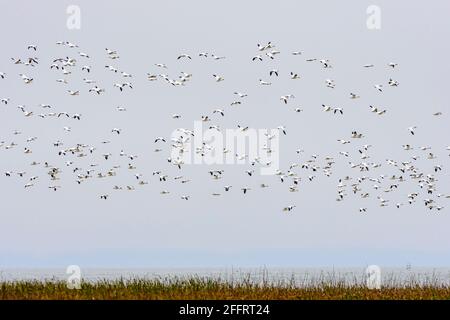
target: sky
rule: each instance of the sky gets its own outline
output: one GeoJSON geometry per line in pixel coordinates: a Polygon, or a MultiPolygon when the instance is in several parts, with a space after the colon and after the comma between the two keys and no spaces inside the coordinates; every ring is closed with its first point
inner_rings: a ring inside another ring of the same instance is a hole
{"type": "Polygon", "coordinates": [[[344,201],[336,202],[338,178],[400,174],[386,164],[385,160],[410,161],[413,155],[421,155],[414,164],[426,173],[433,173],[434,164],[444,167],[436,176],[437,193],[450,194],[448,166],[450,141],[448,91],[445,76],[450,70],[447,60],[450,52],[448,15],[450,4],[445,1],[346,1],[344,5],[335,1],[140,1],[135,3],[114,1],[2,1],[0,71],[8,75],[0,81],[0,98],[10,98],[8,105],[0,105],[0,140],[5,142],[0,151],[0,218],[0,267],[63,267],[72,264],[89,267],[195,267],[260,266],[287,267],[391,265],[449,266],[450,262],[449,199],[438,199],[443,211],[425,209],[423,191],[415,204],[395,208],[395,202],[407,202],[406,195],[417,190],[417,184],[405,181],[394,194],[372,189],[369,182],[363,186],[371,195],[367,200],[349,193],[344,201]],[[171,151],[169,142],[154,144],[155,137],[169,137],[178,128],[194,129],[194,123],[206,114],[223,129],[235,129],[239,125],[261,130],[286,126],[288,134],[279,136],[279,168],[286,173],[291,163],[303,163],[314,155],[322,159],[329,155],[336,160],[330,178],[317,171],[312,182],[306,178],[313,173],[295,169],[302,178],[298,192],[288,192],[289,182],[281,183],[279,176],[247,175],[252,165],[186,165],[180,170],[166,161],[171,151]],[[120,165],[115,178],[91,179],[78,186],[72,170],[75,166],[85,168],[98,163],[95,174],[120,165]],[[383,163],[381,168],[362,173],[349,168],[348,161],[359,162],[358,146],[371,143],[369,162],[383,163]],[[146,74],[166,73],[174,79],[183,71],[193,74],[186,86],[172,86],[161,80],[147,81],[146,74]],[[96,151],[90,157],[58,156],[58,150],[78,143],[96,146],[96,151]],[[76,57],[77,65],[67,77],[50,67],[54,58],[76,57]],[[80,113],[83,119],[39,118],[40,104],[52,104],[52,112],[80,113]],[[281,53],[275,59],[251,60],[258,52],[257,44],[271,41],[281,53]],[[132,75],[133,88],[120,92],[112,83],[126,80],[103,66],[112,65],[132,75]],[[62,170],[56,193],[48,188],[51,183],[42,164],[46,161],[62,170]],[[132,161],[149,185],[139,186],[127,166],[131,161],[118,155],[122,151],[139,156],[132,161]],[[379,7],[380,29],[368,29],[368,6],[379,7]],[[67,10],[72,4],[80,9],[80,29],[67,28],[73,13],[67,10]],[[13,65],[11,57],[26,59],[31,55],[39,58],[38,66],[13,65]],[[83,78],[94,79],[106,92],[98,96],[87,91],[93,86],[83,83],[83,78]],[[322,104],[345,108],[342,116],[322,112],[322,104]],[[248,93],[241,105],[230,107],[235,91],[248,93]],[[383,117],[370,113],[369,104],[389,110],[383,117]],[[306,62],[308,58],[329,59],[333,68],[323,68],[319,62],[306,62]],[[136,185],[135,191],[113,191],[113,185],[136,185]],[[430,146],[437,158],[429,161],[420,146],[430,146]],[[207,171],[224,169],[223,179],[213,180],[207,171]],[[200,51],[227,57],[220,60],[198,57],[200,51]],[[25,178],[4,176],[5,171],[26,171],[25,178]],[[159,182],[153,171],[161,171],[169,176],[168,182],[159,182]],[[120,59],[108,59],[105,48],[117,50],[120,59]],[[25,189],[29,176],[40,176],[34,187],[25,189]],[[391,201],[389,207],[379,207],[378,194],[391,201]],[[58,40],[78,44],[79,49],[55,44],[58,40]],[[16,106],[21,105],[35,114],[26,118],[16,106]],[[354,130],[365,134],[359,142],[349,137],[354,130]],[[19,76],[21,72],[35,79],[27,86],[19,76]],[[192,181],[184,185],[172,178],[179,174],[192,181]],[[278,97],[288,94],[296,96],[286,105],[278,97]],[[334,79],[336,88],[326,88],[324,79],[334,79]],[[269,77],[269,69],[279,69],[279,78],[269,77]],[[386,84],[391,77],[401,84],[394,88],[386,84]],[[215,108],[224,108],[224,117],[211,113],[215,108]],[[192,59],[176,59],[182,52],[192,55],[192,59]],[[80,96],[69,96],[66,90],[80,90],[80,96]],[[301,79],[290,80],[290,71],[300,74],[301,79]],[[219,74],[226,80],[216,83],[212,75],[219,74]],[[290,213],[283,212],[284,206],[297,205],[290,213]],[[92,66],[90,74],[80,69],[84,64],[92,66]],[[352,139],[349,145],[341,145],[337,139],[352,139]],[[37,44],[37,52],[26,50],[29,44],[37,44]],[[258,79],[272,82],[271,86],[260,86],[258,79]],[[383,94],[372,87],[383,82],[383,94]],[[19,144],[8,151],[3,147],[12,142],[19,144]],[[411,144],[415,150],[403,151],[403,144],[411,144]],[[244,195],[240,189],[246,185],[253,189],[244,195]],[[233,185],[232,191],[224,193],[223,185],[233,185]],[[413,137],[406,128],[418,126],[413,137]],[[68,84],[56,83],[57,78],[67,78],[68,84]],[[399,64],[394,70],[386,65],[391,61],[399,64]],[[111,132],[112,128],[122,128],[120,136],[111,132]],[[156,67],[156,62],[168,65],[167,70],[156,67]],[[350,91],[362,97],[349,100],[350,91]],[[102,159],[102,153],[112,153],[109,160],[102,159]],[[86,52],[91,58],[79,57],[78,52],[86,52]],[[26,138],[36,136],[37,140],[27,144],[26,138]],[[348,158],[339,154],[340,150],[351,153],[348,158]],[[126,108],[127,112],[117,112],[118,105],[126,108]],[[58,140],[65,144],[61,147],[52,146],[58,140]],[[161,190],[170,190],[170,195],[160,195],[161,190]],[[103,194],[110,194],[106,201],[99,198],[103,194]],[[34,153],[24,155],[25,146],[34,153]],[[362,68],[366,64],[374,64],[375,68],[362,68]],[[188,202],[179,198],[190,194],[188,202]],[[43,163],[31,168],[32,161],[43,163]],[[171,119],[176,112],[181,119],[171,119]],[[258,187],[265,182],[270,188],[258,187]]]}

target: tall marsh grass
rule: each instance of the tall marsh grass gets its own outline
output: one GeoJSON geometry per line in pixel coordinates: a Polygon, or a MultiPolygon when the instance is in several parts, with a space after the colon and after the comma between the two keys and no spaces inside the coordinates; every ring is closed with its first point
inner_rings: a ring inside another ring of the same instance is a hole
{"type": "Polygon", "coordinates": [[[69,289],[66,282],[58,280],[8,281],[0,282],[0,299],[81,299],[85,300],[100,299],[150,299],[154,300],[187,299],[199,300],[210,299],[228,300],[226,299],[275,300],[308,299],[346,299],[450,299],[450,286],[439,281],[432,275],[427,278],[412,278],[407,281],[400,282],[394,277],[384,279],[383,285],[380,290],[366,288],[362,278],[356,277],[350,281],[348,275],[345,280],[338,275],[329,273],[314,277],[304,275],[301,281],[293,276],[282,281],[272,281],[265,275],[260,282],[255,282],[251,275],[241,277],[237,280],[228,278],[191,276],[179,277],[163,277],[152,279],[135,278],[111,280],[85,281],[81,282],[81,289],[69,289]]]}

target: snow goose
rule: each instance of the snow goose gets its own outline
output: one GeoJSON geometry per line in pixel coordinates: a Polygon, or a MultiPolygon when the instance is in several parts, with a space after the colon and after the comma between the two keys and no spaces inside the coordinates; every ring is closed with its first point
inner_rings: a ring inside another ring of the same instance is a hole
{"type": "Polygon", "coordinates": [[[186,54],[181,54],[177,57],[177,61],[178,60],[182,58],[185,58],[192,59],[190,55],[186,54]]]}
{"type": "Polygon", "coordinates": [[[274,50],[270,51],[272,52],[267,52],[265,53],[267,57],[271,58],[269,59],[274,59],[277,54],[280,54],[280,51],[274,50]]]}
{"type": "Polygon", "coordinates": [[[26,84],[30,84],[33,80],[34,79],[27,76],[24,74],[19,74],[19,75],[26,84]]]}
{"type": "Polygon", "coordinates": [[[383,85],[381,84],[378,84],[374,85],[374,88],[378,90],[379,92],[383,92],[382,87],[383,89],[383,85]]]}
{"type": "Polygon", "coordinates": [[[269,76],[275,75],[278,76],[279,75],[279,71],[277,69],[273,69],[269,71],[269,76]]]}
{"type": "Polygon", "coordinates": [[[390,78],[388,82],[388,85],[391,86],[395,87],[399,86],[399,82],[394,80],[390,78]]]}
{"type": "Polygon", "coordinates": [[[104,49],[106,50],[108,55],[117,55],[117,51],[106,48],[104,49]]]}
{"type": "Polygon", "coordinates": [[[118,71],[118,69],[112,66],[108,65],[106,65],[105,68],[109,69],[109,70],[114,72],[117,73],[118,71]]]}
{"type": "Polygon", "coordinates": [[[211,57],[215,60],[219,60],[227,58],[224,56],[218,56],[214,54],[211,55],[211,57]]]}
{"type": "Polygon", "coordinates": [[[94,88],[89,89],[89,92],[93,92],[99,95],[100,94],[106,91],[104,90],[106,89],[100,88],[97,86],[92,87],[94,88]]]}
{"type": "Polygon", "coordinates": [[[225,80],[222,76],[214,74],[213,75],[214,79],[215,77],[216,82],[220,82],[225,80]]]}
{"type": "Polygon", "coordinates": [[[296,97],[293,96],[295,95],[290,94],[288,95],[284,95],[280,97],[280,101],[281,99],[286,105],[288,101],[288,100],[296,97]]]}
{"type": "Polygon", "coordinates": [[[408,127],[409,132],[413,135],[415,135],[415,129],[418,127],[414,126],[410,126],[412,127],[408,127]]]}
{"type": "Polygon", "coordinates": [[[300,76],[296,73],[290,72],[291,79],[295,80],[296,79],[300,79],[300,76]]]}
{"type": "Polygon", "coordinates": [[[239,96],[241,98],[247,97],[248,95],[244,93],[238,92],[234,92],[234,94],[239,96]]]}
{"type": "Polygon", "coordinates": [[[324,81],[326,82],[326,86],[333,89],[335,88],[335,84],[334,81],[335,80],[327,79],[324,81]]]}

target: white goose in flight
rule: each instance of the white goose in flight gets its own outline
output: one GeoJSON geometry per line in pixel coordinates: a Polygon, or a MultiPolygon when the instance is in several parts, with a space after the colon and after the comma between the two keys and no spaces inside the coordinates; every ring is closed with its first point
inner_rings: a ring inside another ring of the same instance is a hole
{"type": "Polygon", "coordinates": [[[280,101],[281,99],[286,105],[288,101],[288,100],[296,97],[293,96],[295,95],[290,94],[288,95],[284,95],[280,97],[280,101]]]}
{"type": "Polygon", "coordinates": [[[69,95],[74,96],[75,96],[79,95],[79,91],[68,90],[69,95]]]}
{"type": "Polygon", "coordinates": [[[409,132],[413,135],[415,135],[415,129],[417,129],[417,127],[415,126],[410,126],[412,127],[408,127],[409,132]]]}
{"type": "Polygon", "coordinates": [[[11,59],[13,62],[13,64],[23,64],[22,60],[19,58],[11,58],[11,59]]]}
{"type": "Polygon", "coordinates": [[[118,69],[112,66],[108,65],[106,65],[105,68],[106,68],[113,72],[117,73],[118,71],[118,69]]]}
{"type": "Polygon", "coordinates": [[[165,138],[161,137],[156,137],[154,141],[156,143],[160,141],[162,142],[166,142],[165,138]]]}
{"type": "Polygon", "coordinates": [[[213,75],[214,79],[215,77],[216,82],[220,82],[225,80],[222,76],[214,74],[213,75]]]}
{"type": "Polygon", "coordinates": [[[87,84],[92,84],[96,82],[96,81],[91,79],[83,78],[83,81],[87,84]]]}
{"type": "Polygon", "coordinates": [[[333,113],[334,111],[334,115],[335,114],[339,112],[340,114],[344,114],[344,109],[342,108],[334,108],[333,113]]]}
{"type": "Polygon", "coordinates": [[[234,92],[234,94],[239,96],[241,98],[247,97],[249,95],[244,93],[238,92],[234,92]]]}
{"type": "Polygon", "coordinates": [[[93,92],[98,94],[98,95],[106,91],[104,90],[106,89],[100,88],[97,86],[94,87],[90,89],[89,88],[89,92],[93,92]]]}
{"type": "Polygon", "coordinates": [[[278,126],[277,129],[283,132],[284,136],[285,135],[287,134],[286,129],[286,127],[284,126],[278,126]]]}
{"type": "Polygon", "coordinates": [[[70,48],[78,48],[78,45],[75,44],[70,42],[65,42],[66,43],[64,44],[70,48]]]}
{"type": "Polygon", "coordinates": [[[326,86],[333,89],[335,88],[335,84],[334,81],[335,80],[327,79],[324,81],[326,82],[326,86]]]}
{"type": "Polygon", "coordinates": [[[33,80],[34,79],[27,76],[26,75],[21,73],[20,75],[19,73],[19,75],[26,84],[30,84],[33,80]]]}
{"type": "Polygon", "coordinates": [[[272,47],[270,47],[270,42],[266,45],[257,44],[257,46],[259,51],[263,51],[268,49],[272,47]]]}
{"type": "Polygon", "coordinates": [[[125,84],[117,83],[116,83],[112,86],[119,88],[120,91],[123,91],[123,89],[125,86],[125,84]]]}
{"type": "Polygon", "coordinates": [[[323,66],[325,68],[331,68],[331,65],[329,60],[327,59],[320,59],[319,61],[323,66]]]}
{"type": "Polygon", "coordinates": [[[371,110],[371,112],[376,113],[378,112],[378,108],[374,106],[370,105],[369,107],[371,110]]]}
{"type": "Polygon", "coordinates": [[[383,92],[382,88],[383,90],[383,85],[381,84],[377,84],[373,86],[375,87],[374,88],[378,90],[379,92],[383,92]]]}
{"type": "Polygon", "coordinates": [[[215,60],[221,60],[227,58],[224,56],[218,56],[214,54],[212,54],[211,57],[215,60]]]}
{"type": "Polygon", "coordinates": [[[192,59],[190,55],[186,54],[181,54],[177,57],[177,61],[178,60],[182,58],[185,58],[192,59]]]}
{"type": "Polygon", "coordinates": [[[104,49],[106,50],[108,55],[117,55],[117,51],[106,48],[104,49]]]}
{"type": "Polygon", "coordinates": [[[248,187],[243,187],[245,188],[241,188],[241,189],[243,192],[245,194],[252,189],[248,187]]]}
{"type": "Polygon", "coordinates": [[[280,51],[274,50],[270,51],[272,52],[266,52],[266,57],[267,55],[270,59],[274,59],[277,54],[280,54],[280,51]]]}
{"type": "Polygon", "coordinates": [[[279,72],[277,69],[273,69],[269,71],[269,76],[276,75],[278,78],[279,72]]]}
{"type": "Polygon", "coordinates": [[[394,80],[391,78],[390,78],[388,82],[388,85],[391,86],[395,87],[399,86],[399,82],[394,80]]]}
{"type": "Polygon", "coordinates": [[[160,68],[163,68],[167,69],[167,65],[165,65],[167,64],[157,63],[154,65],[160,68]]]}
{"type": "Polygon", "coordinates": [[[290,75],[291,75],[291,79],[296,80],[296,79],[300,79],[300,77],[297,73],[291,72],[290,75]]]}
{"type": "Polygon", "coordinates": [[[213,114],[216,113],[218,113],[222,115],[223,117],[224,115],[224,111],[221,109],[215,109],[214,111],[213,109],[213,114]]]}
{"type": "Polygon", "coordinates": [[[333,106],[332,108],[331,106],[322,104],[322,107],[324,112],[328,112],[333,110],[333,106]]]}

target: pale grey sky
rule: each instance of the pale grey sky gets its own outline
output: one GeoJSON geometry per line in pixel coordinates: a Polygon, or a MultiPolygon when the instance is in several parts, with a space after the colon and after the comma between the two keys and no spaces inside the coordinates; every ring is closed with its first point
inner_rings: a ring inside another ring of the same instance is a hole
{"type": "Polygon", "coordinates": [[[1,189],[0,267],[65,266],[69,264],[84,266],[291,266],[362,266],[368,264],[391,265],[450,265],[449,199],[437,199],[436,193],[450,194],[448,166],[450,141],[448,93],[445,75],[449,73],[449,3],[445,1],[346,1],[345,5],[335,1],[142,1],[133,3],[114,1],[2,1],[0,70],[8,75],[0,83],[0,98],[11,98],[9,105],[0,105],[0,141],[19,144],[11,150],[0,149],[1,189]],[[327,177],[319,171],[311,184],[306,178],[312,172],[295,169],[303,179],[296,193],[287,192],[291,182],[280,183],[278,176],[246,176],[245,172],[251,165],[230,166],[187,165],[180,171],[166,162],[170,152],[169,144],[163,145],[164,152],[155,153],[154,137],[168,136],[178,127],[193,129],[194,121],[223,105],[226,117],[210,116],[223,128],[236,128],[237,124],[263,129],[286,125],[289,134],[280,138],[280,170],[287,171],[292,162],[304,163],[312,154],[335,157],[333,176],[327,177]],[[414,205],[395,208],[395,202],[406,202],[407,194],[418,190],[417,184],[404,182],[395,193],[386,194],[372,189],[373,182],[363,184],[372,197],[365,199],[350,193],[343,202],[335,202],[338,179],[346,175],[374,177],[400,173],[387,166],[385,160],[408,161],[416,154],[422,156],[414,164],[425,173],[433,173],[433,165],[442,164],[434,197],[445,208],[439,213],[425,209],[423,191],[414,205]],[[112,179],[92,179],[78,186],[70,169],[76,166],[86,169],[92,163],[99,163],[97,170],[104,172],[119,163],[122,167],[112,179]],[[181,71],[192,73],[194,78],[184,87],[173,87],[161,81],[147,82],[146,73],[161,73],[154,63],[166,63],[169,77],[177,77],[181,71]],[[118,154],[122,150],[140,157],[133,162],[149,185],[137,187],[133,192],[111,190],[113,185],[136,185],[136,179],[126,168],[128,161],[118,154]],[[81,143],[97,146],[95,154],[82,160],[72,156],[58,157],[60,148],[51,143],[62,140],[65,148],[81,143]],[[78,62],[66,85],[55,82],[62,72],[49,69],[52,59],[73,56],[78,62]],[[369,162],[383,163],[381,168],[362,173],[349,168],[348,161],[359,162],[358,146],[371,143],[369,162]],[[55,192],[48,189],[50,182],[43,166],[29,167],[33,160],[61,167],[61,189],[55,192]],[[274,61],[251,62],[257,52],[256,44],[272,41],[281,52],[274,61]],[[132,74],[133,89],[121,93],[112,85],[122,78],[103,68],[109,64],[132,74]],[[82,120],[39,118],[41,102],[51,104],[55,112],[82,113],[82,120]],[[81,30],[69,30],[66,26],[68,5],[78,5],[81,10],[81,30]],[[369,30],[366,25],[368,5],[378,5],[381,10],[381,30],[369,30]],[[14,65],[10,57],[39,56],[39,65],[34,68],[14,65]],[[107,92],[99,96],[88,93],[89,85],[83,83],[82,77],[94,78],[107,92]],[[322,112],[321,104],[344,107],[344,116],[335,116],[322,112]],[[336,139],[348,139],[355,129],[366,137],[343,147],[336,139]],[[240,106],[230,108],[234,90],[249,93],[240,106]],[[324,70],[318,62],[305,62],[307,58],[330,59],[334,68],[324,70]],[[223,180],[213,181],[207,171],[224,167],[225,172],[223,180]],[[203,51],[227,57],[223,60],[201,59],[197,54],[203,51]],[[370,104],[387,108],[387,114],[380,117],[369,112],[370,104]],[[431,146],[438,159],[428,160],[420,146],[431,146]],[[34,187],[24,191],[24,185],[33,174],[41,177],[34,187]],[[161,170],[171,177],[164,185],[151,172],[161,170]],[[27,171],[26,177],[5,177],[3,171],[27,171]],[[119,60],[107,59],[105,47],[118,50],[119,60]],[[278,99],[283,94],[293,94],[297,97],[286,106],[278,99]],[[28,119],[16,108],[19,104],[36,113],[28,119]],[[24,73],[34,78],[33,84],[25,86],[18,73],[24,73]],[[380,208],[376,195],[392,200],[389,207],[380,208]],[[79,45],[79,49],[55,45],[56,41],[69,41],[79,45]],[[183,185],[172,179],[179,173],[193,181],[183,185]],[[280,78],[268,78],[271,68],[280,69],[280,78]],[[326,78],[335,79],[336,89],[325,88],[326,78]],[[390,77],[399,81],[400,87],[392,88],[386,84],[390,77]],[[179,53],[191,53],[193,60],[176,59],[179,53]],[[222,74],[226,80],[216,84],[211,74],[222,74]],[[93,65],[90,75],[80,71],[83,64],[93,65]],[[293,204],[297,206],[290,214],[282,212],[283,207],[293,204]],[[383,82],[385,89],[381,95],[372,86],[383,82]],[[258,79],[273,81],[270,87],[259,86],[258,79]],[[110,133],[113,127],[123,128],[120,137],[110,133]],[[303,78],[295,81],[288,77],[292,70],[303,78]],[[414,138],[406,129],[414,125],[418,127],[414,138]],[[252,189],[245,197],[239,189],[249,185],[252,189]],[[413,144],[414,151],[403,151],[402,144],[413,144]],[[233,184],[233,191],[224,194],[223,185],[233,184]],[[80,96],[72,97],[66,93],[70,90],[80,90],[80,96]],[[37,53],[27,50],[27,44],[37,44],[37,53]],[[361,99],[349,100],[350,92],[359,93],[361,99]],[[30,156],[22,153],[26,145],[34,151],[30,156]],[[100,155],[109,152],[114,155],[106,162],[100,155]],[[386,66],[391,61],[400,64],[393,70],[386,66]],[[90,59],[79,57],[78,51],[89,53],[90,59]],[[26,138],[37,135],[38,141],[27,143],[26,138]],[[99,195],[109,193],[108,201],[100,201],[99,195]],[[127,107],[127,112],[116,112],[118,105],[127,107]],[[64,163],[70,159],[76,163],[67,169],[64,163]],[[64,133],[63,126],[72,126],[72,133],[64,133]],[[171,119],[173,113],[181,113],[182,119],[171,119]],[[343,150],[350,152],[349,158],[338,155],[343,150]],[[170,195],[159,195],[163,188],[171,191],[170,195]],[[359,207],[367,207],[367,214],[359,214],[359,207]],[[189,201],[179,199],[184,194],[192,195],[189,201]],[[300,148],[306,152],[299,157],[294,151],[300,148]],[[258,188],[261,182],[271,185],[266,189],[258,188]],[[222,192],[222,197],[211,197],[212,192],[222,192]],[[296,113],[292,109],[300,106],[304,112],[296,113]],[[109,145],[101,145],[101,140],[112,140],[109,145]],[[290,55],[294,51],[303,51],[301,56],[290,55]],[[439,118],[432,115],[437,111],[444,113],[439,118]],[[362,68],[372,62],[375,68],[362,68]]]}

